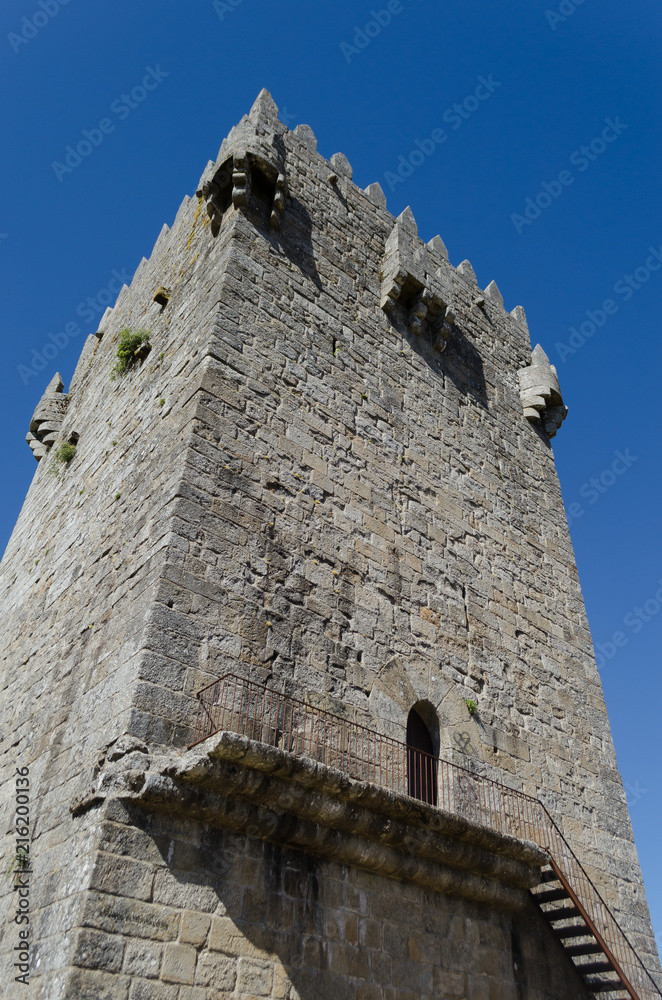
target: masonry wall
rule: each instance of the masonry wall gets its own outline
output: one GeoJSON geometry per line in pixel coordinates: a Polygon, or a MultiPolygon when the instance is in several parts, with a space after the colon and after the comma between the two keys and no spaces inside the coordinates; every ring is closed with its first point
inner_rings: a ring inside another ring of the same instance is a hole
{"type": "Polygon", "coordinates": [[[78,1000],[220,1000],[231,997],[283,1000],[462,1000],[586,1000],[584,988],[534,907],[515,915],[454,898],[237,835],[114,805],[102,824],[100,861],[73,952],[78,968],[72,972],[67,987],[78,1000]]]}
{"type": "MultiPolygon", "coordinates": [[[[209,275],[202,279],[206,292],[203,297],[188,294],[198,254],[196,203],[186,198],[171,230],[165,226],[149,261],[141,262],[130,290],[123,288],[116,305],[103,319],[101,339],[89,335],[72,381],[61,440],[80,434],[75,459],[64,469],[49,455],[41,460],[0,569],[0,654],[1,660],[0,759],[3,854],[8,868],[16,849],[13,819],[16,768],[29,766],[33,877],[30,899],[35,957],[32,967],[34,990],[46,976],[43,996],[58,997],[49,974],[71,961],[72,935],[90,873],[97,836],[94,824],[71,816],[70,807],[111,759],[146,741],[182,742],[182,714],[171,708],[167,719],[144,715],[134,705],[140,671],[149,672],[144,652],[146,637],[159,628],[155,602],[170,537],[171,512],[181,477],[181,461],[191,429],[194,390],[222,270],[222,239],[215,246],[219,254],[209,275]],[[119,332],[125,327],[151,329],[154,347],[143,365],[122,380],[111,381],[119,332]],[[169,311],[161,311],[152,296],[163,283],[177,296],[169,311]]],[[[11,969],[12,950],[17,943],[16,899],[9,876],[0,882],[0,959],[4,972],[11,969]]],[[[181,687],[171,678],[172,686],[181,699],[181,687]]]]}
{"type": "Polygon", "coordinates": [[[229,671],[284,684],[290,691],[404,739],[407,712],[418,701],[428,702],[439,715],[441,750],[459,761],[468,757],[487,774],[541,797],[639,950],[657,967],[647,907],[550,444],[522,415],[516,372],[530,361],[529,332],[495,300],[481,296],[470,266],[455,270],[439,252],[435,261],[458,321],[443,355],[391,322],[378,306],[385,243],[396,220],[344,177],[329,183],[330,164],[314,153],[306,131],[284,134],[291,196],[279,239],[265,235],[232,209],[222,225],[234,227],[231,260],[196,413],[197,421],[185,475],[190,491],[173,528],[182,538],[177,567],[170,569],[173,635],[188,635],[187,662],[203,664],[200,685],[229,671]],[[470,720],[463,700],[477,700],[478,718],[470,720]]]}
{"type": "MultiPolygon", "coordinates": [[[[2,814],[11,815],[14,767],[29,763],[33,785],[36,946],[44,961],[34,988],[50,999],[66,995],[70,966],[80,964],[74,928],[99,925],[88,890],[107,852],[98,810],[69,812],[113,757],[154,747],[184,748],[191,739],[196,690],[229,670],[273,685],[402,739],[412,704],[423,702],[438,715],[440,752],[543,799],[651,970],[658,968],[639,866],[617,767],[549,441],[523,418],[516,373],[532,359],[525,321],[479,290],[470,265],[452,268],[439,242],[425,251],[457,319],[444,354],[385,315],[379,305],[385,246],[396,222],[375,192],[362,192],[342,169],[318,156],[310,129],[287,130],[261,101],[223,146],[217,165],[240,148],[247,135],[274,136],[286,164],[289,193],[279,235],[229,206],[214,236],[202,195],[185,203],[102,325],[103,338],[88,340],[73,382],[62,434],[80,433],[76,458],[56,479],[50,457],[42,460],[2,565],[3,734],[2,814]],[[153,350],[137,371],[110,383],[120,329],[149,328],[153,350]],[[173,293],[165,310],[151,300],[160,285],[173,293]],[[464,699],[477,700],[478,716],[469,719],[464,699]]],[[[498,955],[512,950],[512,923],[438,897],[422,902],[470,937],[484,931],[498,955]]],[[[332,906],[335,880],[357,887],[363,876],[326,871],[319,882],[324,906],[332,906]]],[[[131,882],[112,888],[113,904],[143,916],[131,882]]],[[[125,941],[111,962],[121,996],[130,948],[125,941]]],[[[492,975],[505,997],[513,995],[514,965],[503,964],[492,975]]],[[[423,246],[408,215],[399,224],[415,253],[423,246]]],[[[433,961],[430,940],[418,997],[427,995],[433,961]]],[[[172,898],[171,942],[180,934],[182,902],[172,898]]],[[[11,921],[13,900],[6,883],[0,895],[3,921],[11,921]]],[[[2,962],[14,945],[11,924],[2,924],[2,962]]],[[[203,911],[223,917],[225,887],[203,911]]],[[[141,937],[142,916],[130,917],[126,934],[141,937]]],[[[457,996],[484,987],[456,980],[457,996]]],[[[226,840],[228,866],[244,854],[226,840]]],[[[405,988],[384,974],[379,989],[405,988]]],[[[376,894],[396,892],[392,883],[379,883],[376,894]]],[[[179,830],[173,839],[203,836],[179,830]]]]}

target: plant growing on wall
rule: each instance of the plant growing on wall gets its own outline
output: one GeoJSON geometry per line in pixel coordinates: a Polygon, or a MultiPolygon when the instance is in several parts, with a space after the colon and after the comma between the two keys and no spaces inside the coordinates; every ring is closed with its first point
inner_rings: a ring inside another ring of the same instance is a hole
{"type": "Polygon", "coordinates": [[[72,461],[76,453],[76,444],[70,441],[68,441],[63,443],[53,451],[54,460],[61,466],[66,466],[72,461]]]}
{"type": "Polygon", "coordinates": [[[474,716],[477,711],[477,703],[472,699],[468,698],[464,700],[470,716],[474,716]]]}
{"type": "Polygon", "coordinates": [[[139,361],[143,360],[152,348],[149,341],[151,335],[150,331],[140,330],[133,332],[127,327],[120,332],[116,355],[118,359],[112,370],[111,381],[124,375],[139,361]]]}

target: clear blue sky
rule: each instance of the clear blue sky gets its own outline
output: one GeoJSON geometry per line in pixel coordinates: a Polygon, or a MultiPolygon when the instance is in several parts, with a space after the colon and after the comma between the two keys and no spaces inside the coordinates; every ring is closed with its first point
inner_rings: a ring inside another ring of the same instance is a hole
{"type": "Polygon", "coordinates": [[[662,816],[660,647],[662,634],[660,525],[660,318],[662,242],[660,52],[662,8],[653,1],[586,0],[564,18],[551,15],[561,4],[535,0],[440,2],[436,0],[391,0],[391,24],[366,26],[387,2],[234,0],[214,5],[211,0],[69,3],[4,0],[0,14],[0,69],[4,99],[0,113],[4,150],[0,165],[0,320],[4,369],[0,549],[6,543],[36,465],[23,439],[36,402],[56,367],[68,383],[84,336],[94,331],[114,270],[131,274],[195,182],[233,124],[248,110],[261,87],[268,86],[291,126],[310,123],[324,155],[344,151],[361,186],[380,180],[395,214],[410,203],[425,240],[440,232],[455,265],[468,256],[483,287],[496,278],[509,309],[524,304],[532,333],[556,363],[570,415],[553,444],[567,509],[575,511],[571,529],[594,639],[608,655],[614,631],[622,634],[601,671],[622,775],[630,790],[631,812],[658,939],[662,938],[662,869],[658,847],[662,816]],[[29,373],[47,343],[70,323],[81,331],[37,376],[29,373]],[[85,129],[97,143],[79,165],[53,169],[84,138],[85,129]],[[423,145],[416,170],[403,163],[423,145]],[[130,92],[141,85],[150,67],[149,90],[130,92]],[[430,137],[439,128],[447,137],[437,145],[430,137]],[[108,132],[95,133],[104,118],[108,132]]]}

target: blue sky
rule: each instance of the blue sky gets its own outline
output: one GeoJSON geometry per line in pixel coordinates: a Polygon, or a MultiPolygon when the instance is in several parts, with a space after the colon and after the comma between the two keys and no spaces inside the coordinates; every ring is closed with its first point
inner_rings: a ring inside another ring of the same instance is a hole
{"type": "Polygon", "coordinates": [[[0,330],[4,364],[2,477],[0,550],[10,534],[36,465],[23,438],[36,402],[56,367],[69,382],[84,336],[93,331],[119,275],[131,274],[195,182],[233,124],[249,109],[261,86],[269,87],[288,124],[310,123],[325,156],[343,150],[361,187],[379,180],[396,215],[410,203],[424,240],[440,232],[455,265],[468,256],[483,287],[496,278],[509,309],[524,304],[534,342],[540,341],[556,365],[570,415],[553,443],[592,631],[603,662],[602,678],[658,939],[662,939],[662,871],[657,849],[662,812],[660,678],[662,555],[660,548],[660,303],[662,284],[662,197],[659,190],[662,8],[650,2],[511,0],[505,6],[482,0],[448,4],[434,0],[271,2],[267,0],[170,0],[85,4],[79,0],[4,0],[0,17],[0,72],[5,98],[0,113],[5,149],[0,165],[0,330]],[[78,164],[65,153],[85,139],[91,151],[78,164]],[[53,358],[36,374],[45,344],[53,358]]]}

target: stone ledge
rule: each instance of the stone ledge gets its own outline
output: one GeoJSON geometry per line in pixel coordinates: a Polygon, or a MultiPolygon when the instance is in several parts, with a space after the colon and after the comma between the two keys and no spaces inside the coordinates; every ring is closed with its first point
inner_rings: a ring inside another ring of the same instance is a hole
{"type": "Polygon", "coordinates": [[[299,849],[335,861],[415,883],[434,891],[456,895],[509,909],[525,906],[528,889],[540,882],[540,868],[546,861],[546,854],[533,843],[503,835],[445,811],[375,785],[352,779],[338,770],[226,731],[210,738],[183,755],[152,758],[145,770],[117,768],[111,779],[107,773],[101,787],[90,791],[90,807],[107,796],[151,810],[180,815],[214,826],[299,849]]]}

